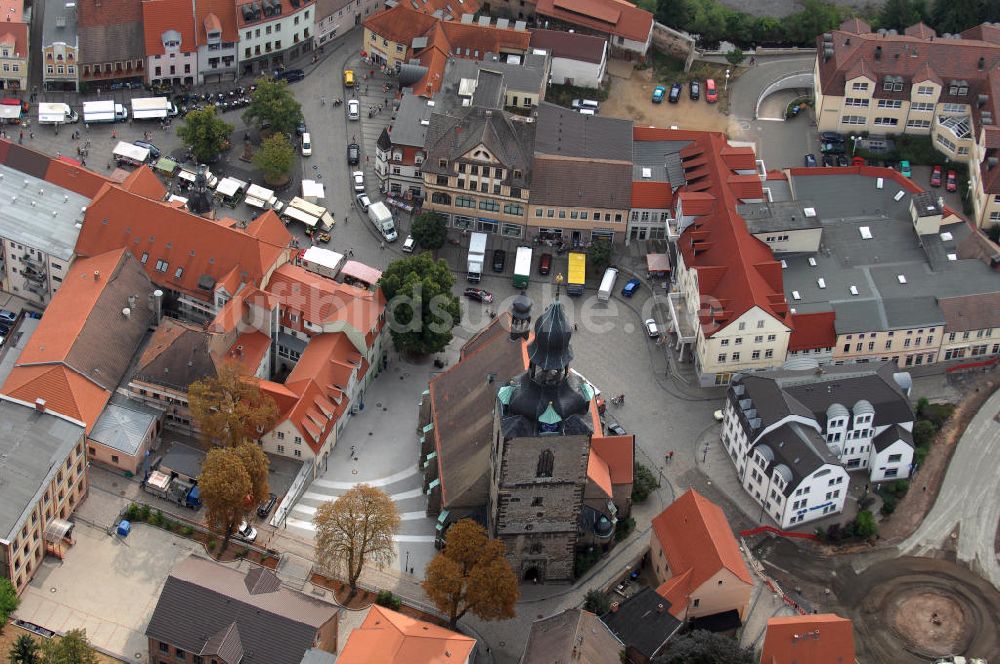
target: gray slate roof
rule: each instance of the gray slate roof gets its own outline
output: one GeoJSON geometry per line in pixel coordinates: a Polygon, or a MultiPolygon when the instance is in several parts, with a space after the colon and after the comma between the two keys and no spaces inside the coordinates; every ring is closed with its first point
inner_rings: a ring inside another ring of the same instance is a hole
{"type": "Polygon", "coordinates": [[[529,53],[521,56],[521,63],[507,62],[507,56],[487,53],[482,61],[460,58],[450,58],[443,73],[440,93],[434,97],[441,111],[453,113],[467,104],[459,94],[463,80],[478,81],[475,92],[475,103],[497,109],[502,107],[505,92],[537,94],[540,99],[544,97],[547,81],[546,57],[529,53]],[[483,95],[486,91],[490,92],[489,97],[483,95]]]}
{"type": "Polygon", "coordinates": [[[74,446],[83,441],[84,427],[50,413],[40,413],[32,406],[26,406],[0,399],[0,539],[11,541],[27,517],[27,510],[38,502],[74,446]]]}
{"type": "Polygon", "coordinates": [[[530,204],[572,207],[631,209],[632,168],[629,162],[616,162],[599,159],[576,159],[546,156],[536,156],[534,163],[532,185],[529,197],[530,204]]]}
{"type": "MultiPolygon", "coordinates": [[[[338,608],[284,587],[277,587],[266,592],[250,593],[245,573],[192,555],[173,568],[165,583],[146,631],[148,637],[171,644],[193,654],[215,655],[228,664],[300,664],[317,637],[317,631],[336,616],[338,608]]],[[[256,572],[273,577],[272,571],[256,572]]]]}
{"type": "Polygon", "coordinates": [[[623,644],[597,616],[587,611],[579,609],[567,609],[560,613],[544,619],[535,621],[532,625],[520,664],[551,664],[564,661],[568,653],[577,652],[577,657],[572,661],[582,664],[619,664],[623,644]]]}
{"type": "Polygon", "coordinates": [[[812,202],[803,200],[790,201],[741,204],[737,204],[737,213],[745,220],[748,230],[754,234],[781,231],[791,231],[821,228],[821,222],[818,216],[806,216],[805,209],[812,207],[812,202]]]}
{"type": "Polygon", "coordinates": [[[71,46],[77,46],[77,21],[75,8],[67,7],[69,0],[44,0],[44,17],[42,31],[42,47],[59,42],[63,42],[71,46]],[[63,26],[57,25],[58,19],[62,19],[63,26]]]}
{"type": "Polygon", "coordinates": [[[901,440],[912,447],[914,446],[913,436],[911,432],[899,425],[895,425],[888,428],[873,439],[873,444],[876,450],[880,452],[899,440],[901,440]]]}
{"type": "Polygon", "coordinates": [[[899,189],[888,184],[882,191],[875,188],[874,178],[852,175],[792,176],[791,183],[797,200],[812,202],[822,223],[822,250],[815,254],[786,254],[780,256],[788,267],[782,271],[786,300],[800,313],[832,310],[836,313],[835,327],[837,334],[941,326],[946,319],[938,303],[942,298],[1000,293],[1000,275],[978,260],[961,258],[959,247],[972,231],[964,222],[943,226],[939,234],[917,236],[913,229],[907,196],[897,203],[893,198],[899,189]],[[860,227],[867,227],[873,239],[862,239],[860,227]],[[819,288],[818,278],[824,279],[826,288],[819,288]],[[850,286],[858,289],[858,295],[851,295],[850,286]],[[814,258],[816,266],[809,265],[808,258],[814,258]],[[900,283],[898,275],[903,275],[907,283],[900,283]]]}
{"type": "Polygon", "coordinates": [[[88,198],[43,180],[49,157],[41,154],[22,150],[16,152],[12,150],[8,157],[8,165],[0,165],[0,196],[4,200],[3,213],[0,217],[0,235],[13,241],[36,249],[67,262],[72,258],[80,230],[75,225],[82,220],[81,209],[91,203],[88,198]],[[24,163],[10,163],[16,158],[23,158],[24,163]]]}
{"type": "Polygon", "coordinates": [[[509,337],[509,314],[504,313],[468,342],[463,349],[461,361],[432,379],[429,385],[436,449],[438,453],[443,509],[476,508],[488,503],[490,456],[497,389],[525,370],[522,351],[523,340],[511,341],[509,337]]]}
{"type": "Polygon", "coordinates": [[[133,373],[135,379],[184,390],[193,382],[216,374],[216,367],[211,357],[210,334],[199,327],[170,318],[163,318],[154,333],[150,336],[133,373]]]}
{"type": "Polygon", "coordinates": [[[634,141],[632,147],[632,159],[634,166],[633,179],[637,181],[646,181],[669,182],[674,191],[685,183],[684,172],[680,152],[692,142],[686,141],[634,141]],[[643,168],[651,169],[650,178],[643,178],[643,168]]]}
{"type": "Polygon", "coordinates": [[[408,94],[403,96],[392,124],[392,131],[388,136],[391,145],[417,147],[424,148],[430,119],[435,107],[434,102],[425,98],[414,95],[408,94]]]}
{"type": "Polygon", "coordinates": [[[767,447],[771,453],[764,455],[770,458],[767,470],[768,476],[774,467],[784,465],[791,473],[784,473],[786,482],[783,491],[784,495],[789,495],[798,485],[802,479],[826,464],[840,465],[839,461],[830,451],[821,435],[813,429],[796,422],[792,422],[781,426],[761,437],[755,448],[767,447]]]}
{"type": "Polygon", "coordinates": [[[646,657],[651,658],[661,650],[666,642],[678,631],[682,623],[669,612],[670,602],[659,594],[652,588],[647,586],[631,597],[621,603],[617,611],[604,614],[601,619],[618,639],[627,646],[631,646],[646,657]],[[664,607],[663,612],[659,611],[660,606],[664,607]]]}
{"type": "Polygon", "coordinates": [[[205,452],[181,443],[174,442],[160,460],[160,468],[194,479],[200,475],[201,467],[205,457],[205,452]]]}
{"type": "Polygon", "coordinates": [[[535,153],[565,157],[575,157],[631,162],[633,157],[632,122],[595,115],[586,115],[543,101],[537,109],[535,153]]]}
{"type": "Polygon", "coordinates": [[[110,448],[131,455],[135,455],[151,425],[159,417],[159,412],[137,400],[133,400],[116,393],[93,426],[89,438],[110,448]]]}

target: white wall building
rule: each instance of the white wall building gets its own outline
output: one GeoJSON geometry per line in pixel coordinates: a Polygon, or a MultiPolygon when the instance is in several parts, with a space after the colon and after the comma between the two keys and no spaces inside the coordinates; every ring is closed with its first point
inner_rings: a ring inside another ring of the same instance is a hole
{"type": "Polygon", "coordinates": [[[312,48],[315,16],[315,3],[311,0],[259,0],[250,2],[243,2],[236,6],[236,19],[239,36],[239,64],[242,74],[271,73],[312,48]]]}
{"type": "Polygon", "coordinates": [[[607,41],[599,37],[573,32],[537,29],[532,32],[531,47],[537,51],[543,50],[551,56],[550,84],[563,85],[563,84],[596,89],[600,87],[606,73],[608,52],[607,41]]]}
{"type": "Polygon", "coordinates": [[[734,377],[727,394],[721,438],[745,490],[782,529],[843,511],[849,482],[848,471],[865,470],[870,483],[908,478],[912,467],[914,417],[907,395],[910,375],[896,372],[895,363],[884,363],[873,368],[853,366],[778,370],[734,377]]]}
{"type": "Polygon", "coordinates": [[[313,47],[317,48],[361,25],[361,20],[386,6],[378,0],[317,0],[315,8],[315,26],[313,47]]]}

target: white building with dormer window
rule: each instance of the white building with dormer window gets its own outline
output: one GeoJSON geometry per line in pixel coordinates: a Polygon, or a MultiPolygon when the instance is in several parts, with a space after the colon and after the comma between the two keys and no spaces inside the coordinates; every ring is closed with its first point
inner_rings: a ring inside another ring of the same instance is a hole
{"type": "Polygon", "coordinates": [[[191,5],[181,0],[143,0],[142,7],[146,62],[145,79],[148,84],[191,85],[197,83],[198,69],[198,48],[196,44],[191,5]]]}
{"type": "Polygon", "coordinates": [[[741,485],[761,508],[761,519],[765,513],[784,529],[843,511],[851,471],[865,471],[869,483],[908,478],[912,469],[914,445],[912,435],[914,416],[908,400],[910,374],[897,372],[895,363],[884,363],[875,367],[849,366],[819,367],[797,362],[798,368],[734,376],[727,395],[721,434],[722,444],[734,463],[741,485]]]}

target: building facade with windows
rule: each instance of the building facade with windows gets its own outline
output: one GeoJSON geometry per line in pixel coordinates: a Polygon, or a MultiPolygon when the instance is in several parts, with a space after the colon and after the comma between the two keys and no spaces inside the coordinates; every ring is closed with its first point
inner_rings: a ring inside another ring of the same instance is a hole
{"type": "Polygon", "coordinates": [[[864,368],[856,367],[811,368],[765,372],[738,376],[728,389],[721,435],[723,446],[733,462],[741,484],[754,501],[783,529],[842,512],[850,480],[847,471],[861,470],[872,483],[904,479],[910,476],[913,459],[913,415],[908,398],[909,374],[898,373],[894,362],[864,368]]]}
{"type": "Polygon", "coordinates": [[[315,7],[316,12],[313,48],[320,48],[330,41],[361,25],[363,19],[373,14],[381,9],[384,5],[376,0],[317,0],[315,7]]]}
{"type": "Polygon", "coordinates": [[[14,91],[26,89],[28,85],[29,37],[29,26],[24,17],[24,0],[3,0],[0,4],[5,17],[5,21],[0,29],[0,86],[5,90],[14,91]]]}
{"type": "Polygon", "coordinates": [[[422,169],[426,156],[425,142],[431,116],[435,109],[437,102],[415,95],[405,93],[400,101],[391,128],[383,129],[376,143],[375,174],[383,182],[382,189],[393,197],[401,197],[410,200],[421,200],[425,199],[422,169]]]}
{"type": "Polygon", "coordinates": [[[198,47],[195,40],[195,28],[191,14],[192,4],[184,0],[144,0],[142,4],[143,26],[145,36],[146,72],[146,82],[151,84],[176,85],[195,85],[198,69],[198,47]]]}
{"type": "Polygon", "coordinates": [[[239,37],[236,22],[236,9],[234,4],[225,0],[200,0],[195,3],[194,29],[198,52],[197,60],[199,84],[238,79],[239,37]]]}
{"type": "Polygon", "coordinates": [[[239,35],[239,67],[242,75],[249,75],[274,72],[284,67],[287,61],[294,60],[304,53],[312,50],[315,16],[315,0],[264,0],[238,3],[236,7],[236,25],[239,35]]]}
{"type": "Polygon", "coordinates": [[[10,581],[19,595],[39,570],[44,557],[51,547],[62,545],[62,533],[53,538],[52,525],[58,527],[67,523],[74,510],[86,496],[88,489],[83,423],[66,416],[47,410],[45,401],[26,403],[0,395],[0,419],[3,423],[4,435],[0,437],[0,453],[3,457],[6,479],[0,486],[0,575],[10,581]]]}
{"type": "Polygon", "coordinates": [[[42,78],[45,89],[74,91],[79,89],[79,72],[78,68],[79,50],[77,31],[77,14],[75,5],[70,6],[65,0],[45,0],[45,9],[43,17],[41,53],[43,62],[42,78]]]}
{"type": "Polygon", "coordinates": [[[146,61],[142,3],[131,0],[105,0],[77,3],[77,30],[80,45],[79,66],[80,82],[88,89],[109,89],[113,82],[130,82],[140,83],[145,80],[145,65],[146,61]]]}

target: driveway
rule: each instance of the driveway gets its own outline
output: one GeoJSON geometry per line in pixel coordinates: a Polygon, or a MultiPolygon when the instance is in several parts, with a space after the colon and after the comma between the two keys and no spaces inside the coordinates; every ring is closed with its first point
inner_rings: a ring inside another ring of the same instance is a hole
{"type": "MultiPolygon", "coordinates": [[[[979,574],[1000,589],[1000,570],[995,549],[995,541],[1000,514],[1000,482],[994,470],[1000,466],[1000,424],[997,419],[1000,414],[1000,391],[986,402],[967,427],[954,452],[937,499],[931,510],[915,533],[897,547],[903,555],[925,555],[936,549],[951,548],[953,544],[946,541],[957,531],[957,560],[967,563],[979,574]]],[[[910,490],[915,490],[920,481],[917,475],[910,490]]]]}
{"type": "Polygon", "coordinates": [[[175,564],[196,549],[194,543],[145,524],[135,524],[130,535],[123,539],[78,521],[74,531],[76,542],[66,553],[63,561],[46,556],[36,576],[23,593],[16,617],[60,633],[76,628],[85,628],[90,641],[101,648],[135,662],[148,662],[148,644],[144,632],[167,576],[175,564]]]}

